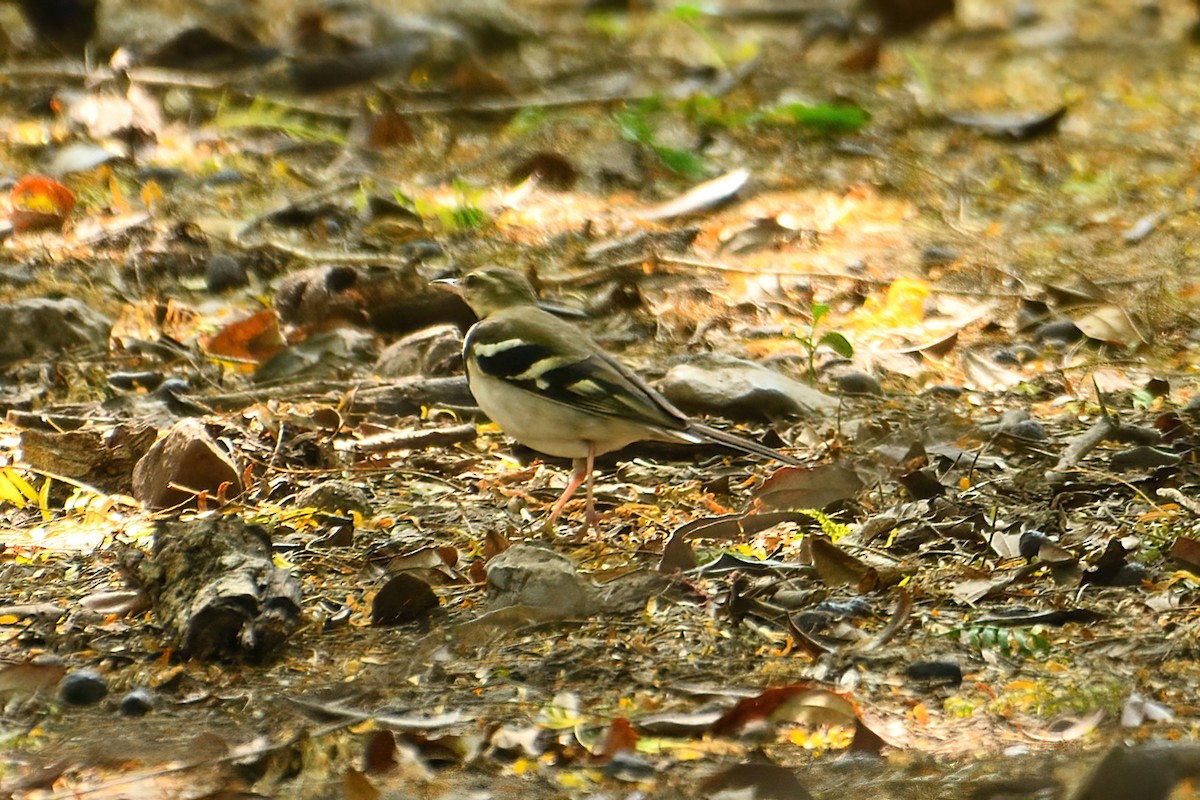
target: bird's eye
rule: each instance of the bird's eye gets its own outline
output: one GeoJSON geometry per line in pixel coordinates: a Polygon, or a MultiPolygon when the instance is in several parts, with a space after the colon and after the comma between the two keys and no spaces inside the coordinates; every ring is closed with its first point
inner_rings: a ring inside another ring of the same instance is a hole
{"type": "Polygon", "coordinates": [[[475,287],[479,285],[481,281],[481,279],[479,275],[475,273],[471,273],[464,277],[463,282],[464,287],[469,288],[475,287]]]}

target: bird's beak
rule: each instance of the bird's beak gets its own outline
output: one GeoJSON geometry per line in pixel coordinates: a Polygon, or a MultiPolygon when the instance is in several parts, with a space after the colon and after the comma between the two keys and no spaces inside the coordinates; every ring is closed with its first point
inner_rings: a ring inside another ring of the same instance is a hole
{"type": "Polygon", "coordinates": [[[435,286],[436,288],[451,292],[460,295],[462,292],[459,278],[439,278],[430,282],[430,285],[435,286]]]}

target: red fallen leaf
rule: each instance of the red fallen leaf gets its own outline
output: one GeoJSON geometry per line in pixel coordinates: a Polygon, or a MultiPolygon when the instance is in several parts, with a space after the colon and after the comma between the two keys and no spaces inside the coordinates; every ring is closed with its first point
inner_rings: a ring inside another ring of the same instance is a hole
{"type": "Polygon", "coordinates": [[[890,743],[864,723],[861,718],[856,720],[853,740],[849,749],[853,752],[877,755],[881,753],[884,747],[889,745],[890,743]]]}
{"type": "Polygon", "coordinates": [[[485,535],[485,538],[483,550],[484,560],[489,561],[493,558],[511,547],[511,543],[501,532],[489,529],[485,535]]]}
{"type": "Polygon", "coordinates": [[[755,697],[742,699],[712,724],[711,731],[715,736],[736,734],[752,723],[784,718],[793,719],[803,716],[818,724],[850,724],[858,719],[857,712],[852,702],[838,694],[806,684],[794,684],[789,686],[768,688],[755,697]]]}
{"type": "Polygon", "coordinates": [[[476,62],[464,62],[457,67],[450,79],[450,84],[456,89],[462,92],[476,94],[498,94],[509,95],[513,94],[512,89],[501,75],[488,69],[476,62]]]}
{"type": "Polygon", "coordinates": [[[406,119],[393,109],[387,108],[371,114],[366,119],[366,130],[365,146],[372,150],[382,150],[414,143],[416,139],[416,135],[406,119]]]}
{"type": "Polygon", "coordinates": [[[368,736],[364,747],[363,760],[363,771],[367,774],[382,774],[388,772],[397,766],[397,745],[395,735],[391,730],[382,729],[371,732],[368,736]]]}
{"type": "Polygon", "coordinates": [[[854,497],[863,486],[861,479],[852,468],[838,464],[829,463],[812,466],[784,467],[778,470],[766,480],[756,495],[756,502],[763,508],[773,510],[804,508],[820,509],[839,501],[854,497]]]}
{"type": "Polygon", "coordinates": [[[284,345],[276,313],[271,310],[263,310],[247,318],[228,324],[214,335],[203,340],[201,345],[207,353],[213,356],[255,364],[263,363],[282,349],[284,345]]]}
{"type": "Polygon", "coordinates": [[[19,180],[10,192],[11,209],[10,218],[14,231],[18,233],[32,230],[61,229],[67,217],[75,206],[75,198],[70,189],[54,180],[43,176],[30,176],[19,180]]]}
{"type": "Polygon", "coordinates": [[[372,626],[389,626],[421,621],[427,618],[430,611],[439,606],[439,601],[431,586],[426,581],[407,573],[401,573],[387,581],[377,594],[372,604],[371,613],[372,626]]]}
{"type": "Polygon", "coordinates": [[[864,40],[848,55],[838,63],[839,70],[843,72],[854,73],[874,72],[878,67],[882,48],[882,37],[875,35],[871,35],[864,40]]]}
{"type": "Polygon", "coordinates": [[[638,735],[627,718],[619,717],[612,721],[607,731],[601,747],[595,755],[595,762],[600,763],[607,763],[620,752],[635,752],[638,735]]]}
{"type": "Polygon", "coordinates": [[[1184,536],[1178,536],[1170,551],[1170,555],[1194,571],[1200,571],[1200,540],[1184,536]]]}

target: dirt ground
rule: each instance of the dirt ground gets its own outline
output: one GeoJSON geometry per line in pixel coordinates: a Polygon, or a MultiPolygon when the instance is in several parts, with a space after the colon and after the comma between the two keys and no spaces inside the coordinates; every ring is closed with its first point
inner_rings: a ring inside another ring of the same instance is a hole
{"type": "Polygon", "coordinates": [[[0,348],[0,703],[0,797],[374,798],[639,797],[1118,798],[1127,789],[1086,775],[1113,745],[1179,747],[1122,768],[1149,797],[1190,798],[1199,760],[1200,533],[1195,233],[1200,59],[1190,2],[970,2],[918,31],[875,40],[855,16],[749,3],[584,11],[576,3],[516,1],[457,8],[187,6],[188,19],[234,46],[233,67],[191,62],[176,6],[104,4],[92,54],[126,43],[163,61],[118,75],[49,50],[12,5],[0,6],[7,38],[0,90],[0,178],[49,173],[74,195],[62,226],[7,231],[0,256],[0,314],[31,298],[78,299],[110,332],[58,345],[54,329],[13,330],[0,348]],[[638,445],[600,465],[601,533],[577,537],[581,503],[552,538],[540,528],[569,471],[518,447],[436,381],[460,375],[452,354],[425,358],[407,390],[375,360],[385,346],[432,323],[470,323],[424,290],[429,280],[488,262],[520,268],[599,342],[654,381],[710,352],[750,359],[824,392],[831,405],[815,415],[731,412],[720,423],[802,458],[802,471],[726,453],[638,445]],[[264,660],[191,658],[135,577],[163,519],[261,524],[302,598],[297,630],[264,660]],[[133,483],[131,459],[66,453],[68,429],[109,436],[123,424],[163,434],[183,418],[198,419],[243,489],[204,492],[185,509],[152,508],[133,483]],[[502,612],[488,565],[526,541],[550,547],[597,599],[589,614],[562,613],[556,592],[502,612]],[[698,185],[746,169],[746,186],[678,214],[667,205],[698,185]],[[374,622],[384,585],[408,575],[399,625],[374,622]],[[384,60],[392,70],[330,89],[314,78],[384,60]],[[79,702],[90,679],[106,696],[79,702]]]}

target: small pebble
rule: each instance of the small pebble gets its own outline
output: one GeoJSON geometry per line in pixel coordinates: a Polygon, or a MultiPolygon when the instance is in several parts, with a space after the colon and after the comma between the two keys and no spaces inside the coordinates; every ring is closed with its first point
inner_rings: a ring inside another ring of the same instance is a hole
{"type": "Polygon", "coordinates": [[[1030,27],[1036,24],[1042,20],[1042,13],[1035,2],[1025,0],[1017,5],[1012,12],[1012,23],[1014,27],[1030,27]]]}
{"type": "Polygon", "coordinates": [[[1017,353],[1013,350],[1006,348],[996,350],[992,354],[992,359],[995,363],[1014,366],[1020,366],[1021,362],[1017,353]]]}
{"type": "Polygon", "coordinates": [[[837,386],[842,393],[850,395],[881,395],[881,387],[879,383],[873,376],[860,372],[849,372],[837,377],[837,386]]]}
{"type": "Polygon", "coordinates": [[[246,269],[241,261],[228,254],[220,253],[211,256],[206,265],[205,281],[207,290],[211,293],[218,293],[233,288],[244,285],[248,282],[246,269]]]}
{"type": "Polygon", "coordinates": [[[914,681],[957,686],[963,682],[963,674],[960,665],[954,662],[946,661],[923,661],[910,664],[906,667],[905,674],[909,679],[914,681]]]}
{"type": "Polygon", "coordinates": [[[1047,437],[1044,426],[1038,421],[1031,419],[1026,419],[1012,425],[1006,432],[1012,437],[1028,441],[1044,441],[1047,437]]]}
{"type": "Polygon", "coordinates": [[[144,716],[154,708],[155,704],[154,696],[147,690],[143,688],[136,688],[124,695],[120,702],[120,713],[124,716],[137,717],[144,716]]]}
{"type": "Polygon", "coordinates": [[[938,384],[927,387],[922,394],[934,397],[941,397],[951,399],[961,397],[964,392],[962,387],[946,384],[938,384]]]}
{"type": "Polygon", "coordinates": [[[1153,377],[1148,380],[1143,388],[1153,397],[1167,397],[1170,393],[1170,382],[1166,379],[1157,377],[1153,377]]]}
{"type": "Polygon", "coordinates": [[[1049,322],[1038,327],[1034,334],[1034,340],[1042,344],[1059,345],[1071,344],[1081,340],[1084,336],[1082,331],[1072,320],[1058,320],[1049,322]]]}
{"type": "Polygon", "coordinates": [[[1038,359],[1039,353],[1033,348],[1025,344],[1021,344],[1012,349],[1021,364],[1029,363],[1038,359]]]}
{"type": "Polygon", "coordinates": [[[204,180],[204,184],[208,186],[215,186],[230,185],[242,182],[245,178],[241,173],[235,170],[226,168],[218,171],[210,175],[204,180]]]}
{"type": "Polygon", "coordinates": [[[1029,530],[1021,534],[1019,541],[1018,547],[1020,555],[1027,560],[1031,560],[1039,554],[1042,544],[1047,543],[1051,541],[1047,535],[1041,531],[1035,530],[1029,530]]]}
{"type": "Polygon", "coordinates": [[[1152,571],[1147,565],[1137,562],[1132,562],[1123,565],[1117,570],[1107,585],[1114,586],[1138,586],[1153,578],[1152,571]]]}
{"type": "Polygon", "coordinates": [[[169,186],[186,176],[184,172],[177,168],[157,166],[147,166],[139,170],[136,175],[138,181],[144,183],[153,181],[163,186],[169,186]]]}
{"type": "Polygon", "coordinates": [[[1051,308],[1044,302],[1032,300],[1022,300],[1018,310],[1015,322],[1017,330],[1023,332],[1033,328],[1045,322],[1051,314],[1051,308]]]}
{"type": "Polygon", "coordinates": [[[104,679],[95,672],[88,670],[79,670],[65,676],[59,684],[59,696],[66,704],[83,706],[96,704],[107,695],[108,688],[104,679]]]}
{"type": "Polygon", "coordinates": [[[924,267],[928,268],[938,266],[945,266],[951,264],[958,259],[958,253],[947,247],[937,245],[933,245],[926,248],[921,255],[921,260],[924,267]]]}

